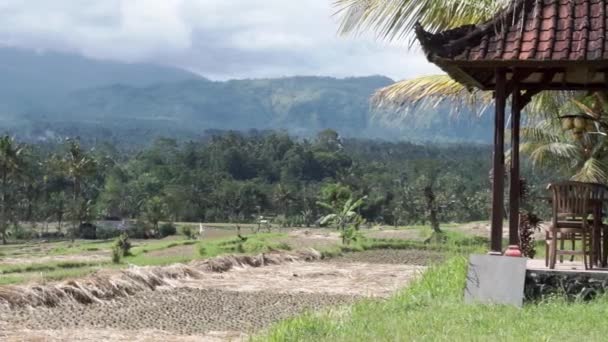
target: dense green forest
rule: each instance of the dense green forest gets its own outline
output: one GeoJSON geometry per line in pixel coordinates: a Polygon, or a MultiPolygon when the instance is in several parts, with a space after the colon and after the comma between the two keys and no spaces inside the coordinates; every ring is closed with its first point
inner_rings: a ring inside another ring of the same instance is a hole
{"type": "Polygon", "coordinates": [[[261,216],[271,217],[275,222],[287,225],[313,225],[325,212],[317,202],[341,203],[350,198],[365,198],[359,212],[366,221],[394,225],[426,222],[432,208],[441,222],[483,220],[488,218],[490,147],[483,145],[422,145],[353,139],[341,139],[335,131],[325,129],[313,139],[297,139],[281,132],[247,133],[225,132],[210,136],[204,140],[179,143],[173,139],[159,139],[143,150],[124,150],[110,144],[87,145],[73,139],[53,144],[23,144],[6,136],[1,141],[0,167],[2,216],[1,224],[6,232],[19,231],[21,222],[65,222],[68,227],[103,219],[136,219],[149,225],[157,225],[159,221],[254,222],[261,216]]]}

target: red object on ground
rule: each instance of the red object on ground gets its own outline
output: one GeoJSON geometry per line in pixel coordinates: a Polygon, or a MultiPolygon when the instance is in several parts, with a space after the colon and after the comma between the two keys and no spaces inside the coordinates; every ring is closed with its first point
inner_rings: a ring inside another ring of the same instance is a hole
{"type": "Polygon", "coordinates": [[[522,257],[522,253],[519,246],[517,245],[509,245],[507,249],[504,254],[504,256],[517,257],[522,257]]]}

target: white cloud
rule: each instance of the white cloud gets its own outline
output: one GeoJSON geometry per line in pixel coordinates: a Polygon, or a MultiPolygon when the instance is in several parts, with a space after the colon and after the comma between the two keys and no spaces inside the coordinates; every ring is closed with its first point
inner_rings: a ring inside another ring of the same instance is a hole
{"type": "Polygon", "coordinates": [[[383,44],[368,37],[337,37],[337,19],[332,17],[331,0],[111,0],[55,0],[51,1],[31,0],[0,0],[0,43],[36,49],[49,49],[76,52],[95,58],[153,62],[181,66],[213,78],[273,77],[291,75],[322,75],[341,76],[383,74],[395,78],[404,78],[438,71],[419,53],[409,53],[404,46],[383,44]]]}

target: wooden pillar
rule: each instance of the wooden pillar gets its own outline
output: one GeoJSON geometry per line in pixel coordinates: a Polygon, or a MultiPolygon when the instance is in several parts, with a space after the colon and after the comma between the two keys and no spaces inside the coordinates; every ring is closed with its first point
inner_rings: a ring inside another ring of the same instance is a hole
{"type": "Polygon", "coordinates": [[[511,154],[509,192],[509,245],[519,245],[519,219],[520,197],[520,166],[519,153],[520,131],[520,119],[522,106],[523,104],[519,87],[517,84],[513,86],[511,125],[511,154]]]}
{"type": "Polygon", "coordinates": [[[505,112],[507,92],[506,85],[506,69],[497,69],[495,73],[496,82],[495,95],[495,115],[493,165],[492,202],[491,227],[491,239],[490,248],[492,253],[502,253],[502,248],[503,213],[504,195],[504,139],[505,117],[505,112]]]}

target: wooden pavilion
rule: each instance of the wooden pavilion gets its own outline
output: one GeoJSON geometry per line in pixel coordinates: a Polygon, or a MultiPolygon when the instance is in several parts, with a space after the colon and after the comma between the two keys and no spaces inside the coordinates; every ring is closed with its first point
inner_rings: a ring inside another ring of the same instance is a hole
{"type": "Polygon", "coordinates": [[[521,111],[535,95],[544,90],[608,90],[608,0],[515,0],[487,22],[475,25],[469,25],[433,34],[425,31],[419,24],[416,28],[416,34],[429,60],[440,67],[455,80],[469,87],[495,92],[495,121],[493,169],[491,234],[491,252],[502,252],[502,243],[505,166],[504,150],[505,114],[508,99],[511,95],[511,156],[509,188],[509,244],[518,244],[518,234],[520,190],[519,156],[520,122],[521,111]]]}

